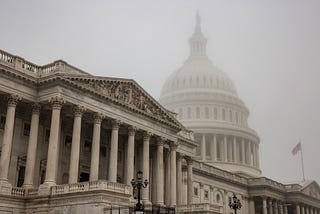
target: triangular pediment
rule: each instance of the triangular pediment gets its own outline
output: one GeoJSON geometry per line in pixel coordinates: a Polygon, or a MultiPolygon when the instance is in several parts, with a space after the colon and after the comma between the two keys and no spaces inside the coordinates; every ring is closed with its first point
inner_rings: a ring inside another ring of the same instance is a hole
{"type": "Polygon", "coordinates": [[[128,79],[101,77],[91,76],[93,77],[85,77],[70,75],[64,75],[63,79],[68,82],[74,86],[98,95],[99,97],[103,97],[113,102],[114,103],[130,109],[136,112],[152,118],[162,122],[175,128],[180,129],[183,127],[179,121],[167,110],[163,107],[151,96],[141,87],[133,80],[128,79]]]}
{"type": "Polygon", "coordinates": [[[302,185],[301,192],[303,193],[310,196],[315,198],[320,199],[320,189],[319,184],[315,181],[311,181],[307,183],[303,186],[302,185]]]}

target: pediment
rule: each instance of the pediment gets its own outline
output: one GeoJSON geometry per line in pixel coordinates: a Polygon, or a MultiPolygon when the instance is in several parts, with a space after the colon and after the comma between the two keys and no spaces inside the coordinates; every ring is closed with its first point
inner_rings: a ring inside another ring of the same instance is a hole
{"type": "Polygon", "coordinates": [[[180,130],[182,127],[181,123],[167,110],[163,107],[155,100],[133,80],[129,79],[112,78],[102,77],[83,77],[68,75],[70,76],[63,76],[64,80],[72,84],[72,85],[98,95],[98,96],[106,98],[114,103],[130,109],[134,111],[162,122],[166,124],[176,128],[180,130]]]}
{"type": "Polygon", "coordinates": [[[301,192],[305,194],[315,198],[320,199],[320,188],[317,182],[316,181],[312,181],[306,184],[301,188],[301,192]]]}

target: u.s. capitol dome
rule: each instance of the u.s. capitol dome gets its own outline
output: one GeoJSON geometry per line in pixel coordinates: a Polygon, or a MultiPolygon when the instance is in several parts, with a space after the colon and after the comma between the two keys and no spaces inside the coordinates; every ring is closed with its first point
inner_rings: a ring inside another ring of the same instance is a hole
{"type": "Polygon", "coordinates": [[[194,132],[195,139],[199,144],[196,154],[196,158],[217,167],[230,171],[250,176],[257,176],[261,174],[259,163],[259,138],[255,131],[248,127],[248,121],[249,111],[242,100],[238,96],[236,89],[232,81],[225,72],[217,67],[211,62],[206,53],[206,46],[207,40],[202,33],[200,25],[200,18],[197,14],[197,20],[195,30],[189,41],[190,47],[190,55],[181,68],[172,73],[163,85],[159,101],[163,105],[170,110],[176,112],[177,116],[181,123],[194,132]]]}

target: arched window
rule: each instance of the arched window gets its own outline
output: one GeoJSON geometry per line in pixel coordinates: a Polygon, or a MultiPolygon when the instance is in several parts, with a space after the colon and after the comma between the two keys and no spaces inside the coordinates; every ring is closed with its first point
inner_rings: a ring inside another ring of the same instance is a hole
{"type": "Polygon", "coordinates": [[[229,112],[230,118],[230,122],[234,121],[233,120],[233,114],[231,109],[229,112]]]}

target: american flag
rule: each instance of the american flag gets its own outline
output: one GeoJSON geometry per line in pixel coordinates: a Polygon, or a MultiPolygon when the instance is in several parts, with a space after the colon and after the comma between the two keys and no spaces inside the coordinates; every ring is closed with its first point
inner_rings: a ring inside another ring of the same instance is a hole
{"type": "Polygon", "coordinates": [[[297,151],[301,151],[301,142],[299,142],[292,150],[292,154],[295,155],[299,152],[297,151]]]}

